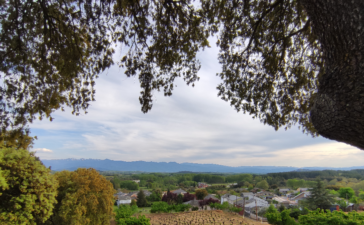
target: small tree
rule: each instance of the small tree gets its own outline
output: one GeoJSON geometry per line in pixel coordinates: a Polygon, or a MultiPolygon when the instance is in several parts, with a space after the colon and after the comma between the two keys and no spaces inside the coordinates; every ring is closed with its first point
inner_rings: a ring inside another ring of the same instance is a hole
{"type": "Polygon", "coordinates": [[[348,187],[343,187],[339,189],[338,192],[339,193],[341,198],[350,199],[354,196],[355,196],[355,192],[352,188],[348,187]]]}
{"type": "Polygon", "coordinates": [[[208,194],[208,193],[205,189],[197,189],[195,193],[198,200],[203,200],[205,196],[206,197],[208,194]]]}
{"type": "Polygon", "coordinates": [[[335,201],[333,197],[329,192],[329,191],[325,189],[323,182],[321,180],[317,180],[316,186],[314,186],[311,190],[311,194],[307,199],[308,206],[312,209],[320,208],[321,209],[328,209],[335,201]]]}
{"type": "Polygon", "coordinates": [[[258,188],[260,188],[266,190],[269,188],[269,185],[267,181],[265,180],[263,180],[259,182],[256,184],[257,189],[258,188]]]}
{"type": "Polygon", "coordinates": [[[141,188],[137,195],[137,206],[140,207],[146,207],[148,204],[144,193],[142,189],[141,188]]]}
{"type": "Polygon", "coordinates": [[[173,193],[168,190],[166,194],[163,195],[162,200],[163,201],[168,203],[169,204],[173,204],[177,202],[177,194],[173,193]]]}
{"type": "Polygon", "coordinates": [[[162,191],[160,189],[157,189],[153,190],[151,195],[147,197],[146,197],[148,201],[153,202],[157,201],[161,201],[162,199],[162,191]]]}
{"type": "Polygon", "coordinates": [[[187,192],[187,193],[184,194],[183,198],[183,202],[185,202],[190,201],[195,199],[197,197],[193,194],[191,194],[187,192]]]}
{"type": "Polygon", "coordinates": [[[177,197],[177,204],[182,204],[183,203],[183,199],[185,197],[181,194],[180,193],[177,197]]]}

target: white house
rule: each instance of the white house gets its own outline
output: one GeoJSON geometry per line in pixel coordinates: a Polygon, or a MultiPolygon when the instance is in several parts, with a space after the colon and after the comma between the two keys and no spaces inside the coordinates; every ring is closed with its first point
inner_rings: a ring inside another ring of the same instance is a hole
{"type": "Polygon", "coordinates": [[[249,200],[253,198],[254,198],[254,193],[250,192],[242,192],[241,195],[241,197],[246,198],[244,199],[249,200]]]}
{"type": "Polygon", "coordinates": [[[257,206],[258,207],[268,207],[271,205],[268,202],[262,199],[257,197],[254,197],[250,200],[248,201],[250,202],[245,205],[246,208],[252,208],[257,206]]]}
{"type": "Polygon", "coordinates": [[[127,196],[118,196],[117,202],[117,206],[121,205],[122,204],[130,204],[131,202],[131,197],[127,196]]]}
{"type": "Polygon", "coordinates": [[[238,196],[229,194],[224,194],[226,195],[221,196],[221,204],[224,204],[222,203],[227,202],[232,205],[236,203],[238,203],[236,202],[242,199],[242,198],[238,196]]]}

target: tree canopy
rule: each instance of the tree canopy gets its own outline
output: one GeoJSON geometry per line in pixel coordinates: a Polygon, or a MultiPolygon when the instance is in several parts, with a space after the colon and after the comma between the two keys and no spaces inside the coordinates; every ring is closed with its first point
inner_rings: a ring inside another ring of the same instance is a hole
{"type": "Polygon", "coordinates": [[[77,116],[82,110],[86,111],[91,101],[95,100],[95,78],[114,63],[112,57],[116,43],[127,49],[118,64],[125,69],[127,77],[138,76],[141,89],[140,101],[142,112],[147,113],[153,106],[152,92],[162,90],[166,96],[172,95],[175,79],[180,76],[191,86],[200,79],[197,74],[201,64],[196,57],[197,51],[209,46],[208,37],[217,34],[217,44],[220,48],[219,59],[223,70],[217,74],[223,81],[218,87],[218,95],[239,111],[247,113],[276,129],[297,124],[307,133],[323,136],[364,148],[363,124],[361,117],[363,111],[362,80],[362,56],[363,42],[361,27],[363,19],[360,15],[364,7],[362,0],[348,2],[323,0],[271,0],[267,1],[247,0],[201,0],[196,5],[190,0],[174,1],[170,0],[156,1],[143,0],[135,1],[101,0],[92,1],[80,0],[53,0],[49,1],[1,1],[0,16],[2,20],[0,31],[0,74],[3,84],[0,88],[0,113],[2,124],[1,132],[11,129],[20,131],[37,117],[50,119],[54,110],[69,106],[77,116]]]}
{"type": "Polygon", "coordinates": [[[67,171],[57,172],[55,176],[59,183],[57,201],[54,208],[52,216],[44,224],[55,224],[59,225],[68,224],[75,224],[80,225],[87,224],[89,225],[110,224],[110,219],[113,214],[114,196],[113,197],[114,191],[112,184],[101,175],[94,169],[86,169],[80,168],[73,172],[67,171]]]}
{"type": "Polygon", "coordinates": [[[57,182],[50,173],[50,169],[46,168],[41,162],[34,157],[34,153],[31,153],[24,149],[4,148],[0,148],[0,171],[0,182],[2,182],[0,189],[0,224],[39,224],[45,221],[51,216],[54,205],[56,203],[57,187],[57,182]]]}

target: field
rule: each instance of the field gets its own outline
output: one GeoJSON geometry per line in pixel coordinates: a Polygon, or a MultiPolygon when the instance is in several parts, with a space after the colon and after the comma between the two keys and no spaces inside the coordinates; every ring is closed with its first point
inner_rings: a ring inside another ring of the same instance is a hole
{"type": "Polygon", "coordinates": [[[151,225],[161,225],[186,224],[191,225],[212,224],[247,225],[255,225],[268,224],[263,222],[263,223],[249,219],[233,213],[224,212],[219,210],[212,211],[198,211],[194,212],[174,213],[150,214],[146,215],[146,217],[151,218],[151,225]]]}

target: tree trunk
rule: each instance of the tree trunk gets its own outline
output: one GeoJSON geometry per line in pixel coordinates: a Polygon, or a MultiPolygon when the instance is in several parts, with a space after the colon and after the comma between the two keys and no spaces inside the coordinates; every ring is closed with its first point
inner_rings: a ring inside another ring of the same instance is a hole
{"type": "Polygon", "coordinates": [[[324,137],[346,143],[357,147],[364,150],[364,0],[301,0],[312,22],[312,28],[320,43],[324,54],[325,64],[325,74],[319,78],[319,86],[316,100],[310,113],[312,122],[319,134],[324,137]]]}

